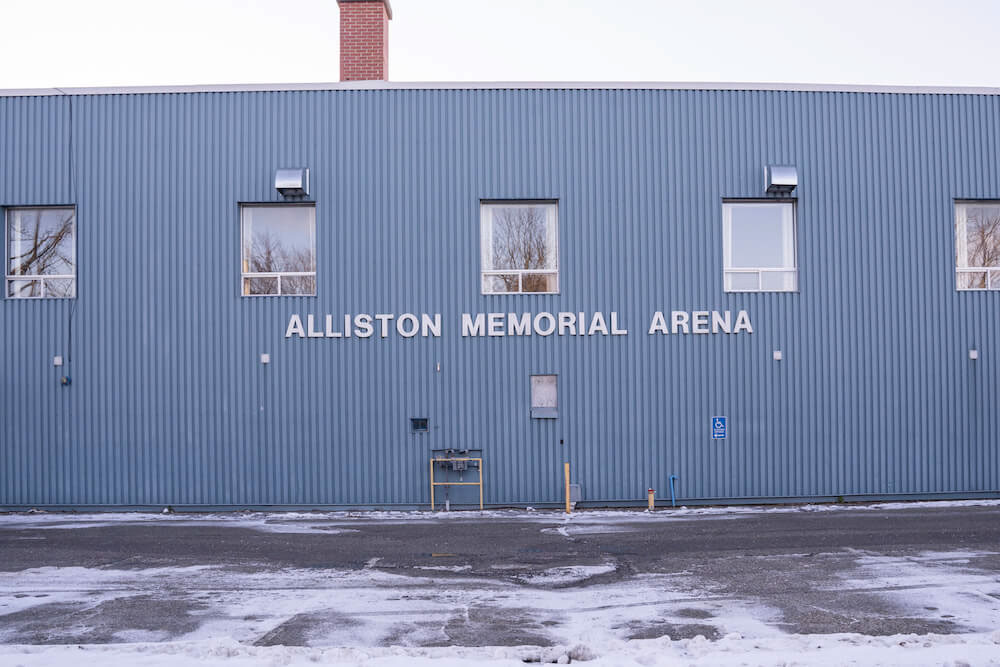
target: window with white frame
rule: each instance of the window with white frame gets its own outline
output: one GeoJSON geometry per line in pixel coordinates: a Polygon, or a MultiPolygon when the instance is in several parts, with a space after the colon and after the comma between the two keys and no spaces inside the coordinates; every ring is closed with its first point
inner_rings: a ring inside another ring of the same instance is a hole
{"type": "Polygon", "coordinates": [[[316,295],[315,207],[310,204],[245,204],[241,206],[242,256],[241,292],[245,296],[281,295],[316,295]]]}
{"type": "Polygon", "coordinates": [[[531,375],[531,418],[558,418],[558,388],[557,375],[531,375]]]}
{"type": "Polygon", "coordinates": [[[1000,200],[993,201],[975,201],[959,202],[955,203],[956,273],[956,285],[958,290],[1000,290],[1000,200]]]}
{"type": "Polygon", "coordinates": [[[788,201],[746,202],[730,201],[723,204],[724,290],[729,292],[797,291],[797,281],[795,203],[788,201]]]}
{"type": "Polygon", "coordinates": [[[553,202],[512,201],[508,202],[482,202],[481,207],[481,238],[482,290],[483,294],[502,293],[558,293],[557,204],[553,202]]]}
{"type": "Polygon", "coordinates": [[[71,298],[76,296],[76,223],[74,207],[26,207],[6,209],[5,217],[7,261],[6,266],[6,297],[11,298],[71,298]]]}

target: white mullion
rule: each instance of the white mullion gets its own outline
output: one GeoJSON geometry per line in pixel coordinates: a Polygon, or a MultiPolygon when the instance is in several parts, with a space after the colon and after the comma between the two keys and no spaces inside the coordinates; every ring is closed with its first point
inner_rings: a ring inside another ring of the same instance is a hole
{"type": "MultiPolygon", "coordinates": [[[[23,234],[22,234],[20,229],[21,221],[21,215],[20,211],[13,211],[14,226],[16,233],[14,236],[15,249],[12,255],[18,258],[23,256],[22,241],[23,234]]],[[[8,233],[10,233],[10,227],[8,224],[8,233]]]]}
{"type": "Polygon", "coordinates": [[[964,268],[968,266],[967,214],[967,206],[964,204],[958,204],[955,208],[956,262],[958,267],[964,268]]]}
{"type": "Polygon", "coordinates": [[[550,218],[553,242],[553,260],[552,267],[555,278],[555,291],[559,292],[559,273],[560,269],[559,250],[559,210],[558,203],[547,204],[550,218]]]}
{"type": "Polygon", "coordinates": [[[782,217],[783,227],[783,268],[789,269],[793,269],[797,268],[797,260],[795,250],[795,234],[794,205],[790,203],[781,204],[783,211],[782,217]]]}
{"type": "Polygon", "coordinates": [[[488,204],[483,204],[481,212],[481,265],[484,270],[493,270],[497,268],[492,265],[493,247],[493,217],[494,205],[488,204]]]}

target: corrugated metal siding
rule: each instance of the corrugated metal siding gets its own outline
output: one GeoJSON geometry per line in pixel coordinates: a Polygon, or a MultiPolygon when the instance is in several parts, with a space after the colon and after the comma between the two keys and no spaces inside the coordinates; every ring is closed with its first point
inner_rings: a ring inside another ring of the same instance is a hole
{"type": "Polygon", "coordinates": [[[454,446],[484,449],[488,504],[559,501],[563,460],[569,460],[587,501],[641,500],[648,485],[666,492],[668,475],[678,474],[680,496],[686,500],[992,492],[1000,490],[999,294],[954,291],[953,199],[1000,198],[1000,96],[710,90],[362,90],[0,98],[0,205],[77,204],[78,299],[0,302],[2,381],[0,505],[376,505],[425,503],[429,449],[454,446]],[[317,212],[318,296],[243,299],[239,295],[239,202],[279,200],[271,181],[275,167],[310,166],[317,212]],[[761,196],[764,164],[797,165],[799,293],[729,294],[722,292],[721,200],[761,196]],[[559,295],[482,296],[479,289],[479,200],[509,198],[559,200],[559,295]],[[462,312],[619,311],[629,336],[461,338],[462,312]],[[285,340],[289,314],[441,312],[443,331],[440,339],[285,340]],[[654,310],[749,310],[753,335],[646,335],[654,310]],[[559,373],[559,420],[528,418],[531,373],[559,373]],[[722,443],[709,440],[709,417],[728,415],[731,437],[722,443]],[[410,434],[410,416],[430,417],[430,434],[410,434]],[[71,358],[62,370],[50,364],[56,353],[71,358]]]}

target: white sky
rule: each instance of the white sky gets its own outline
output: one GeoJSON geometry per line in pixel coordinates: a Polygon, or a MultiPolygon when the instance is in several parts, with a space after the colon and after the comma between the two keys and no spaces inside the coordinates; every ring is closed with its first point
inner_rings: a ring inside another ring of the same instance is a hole
{"type": "MultiPolygon", "coordinates": [[[[394,19],[390,25],[390,79],[397,81],[699,81],[957,85],[1000,86],[1000,0],[802,0],[798,2],[719,0],[392,0],[394,19]]],[[[175,84],[331,82],[339,80],[338,29],[339,9],[333,0],[0,0],[0,88],[175,84]]]]}

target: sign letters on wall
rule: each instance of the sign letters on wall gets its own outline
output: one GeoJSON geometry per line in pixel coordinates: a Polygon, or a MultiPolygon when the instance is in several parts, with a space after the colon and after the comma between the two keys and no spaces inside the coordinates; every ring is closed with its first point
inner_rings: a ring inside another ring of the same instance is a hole
{"type": "MultiPolygon", "coordinates": [[[[458,324],[461,337],[548,336],[624,336],[630,334],[617,310],[606,313],[601,312],[477,313],[463,313],[458,324]]],[[[405,338],[422,337],[439,337],[443,334],[441,313],[361,314],[336,315],[292,314],[285,331],[285,338],[386,338],[394,335],[405,338]]],[[[650,317],[647,335],[726,334],[753,333],[752,323],[747,311],[707,311],[657,311],[650,317]]]]}

